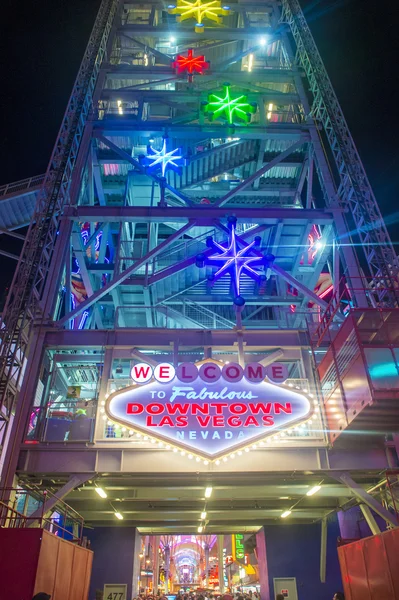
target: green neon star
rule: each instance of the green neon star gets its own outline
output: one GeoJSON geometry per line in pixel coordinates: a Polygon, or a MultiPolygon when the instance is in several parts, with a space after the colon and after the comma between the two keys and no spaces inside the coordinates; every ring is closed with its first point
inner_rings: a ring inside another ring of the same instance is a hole
{"type": "Polygon", "coordinates": [[[221,118],[226,120],[229,124],[233,124],[238,119],[249,123],[251,120],[251,115],[256,112],[256,104],[247,102],[247,96],[243,94],[238,95],[231,92],[230,85],[228,84],[224,84],[223,89],[223,96],[211,92],[208,97],[208,101],[203,108],[204,112],[208,114],[208,118],[212,121],[221,118]]]}

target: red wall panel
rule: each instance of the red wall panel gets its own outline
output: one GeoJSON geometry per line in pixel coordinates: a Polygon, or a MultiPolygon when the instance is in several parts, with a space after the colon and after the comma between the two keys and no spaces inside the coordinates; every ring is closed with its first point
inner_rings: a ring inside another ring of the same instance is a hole
{"type": "Polygon", "coordinates": [[[91,570],[93,553],[40,529],[0,529],[0,600],[31,600],[35,593],[44,592],[51,594],[53,600],[87,600],[91,570]]]}
{"type": "Polygon", "coordinates": [[[365,563],[367,566],[367,575],[369,587],[373,600],[378,599],[393,598],[394,594],[390,574],[390,569],[382,536],[377,535],[370,538],[365,538],[363,545],[363,551],[365,563]]]}
{"type": "Polygon", "coordinates": [[[399,600],[399,528],[340,547],[338,551],[346,600],[399,600]]]}
{"type": "Polygon", "coordinates": [[[346,559],[348,574],[348,581],[351,588],[351,594],[352,600],[372,600],[371,594],[368,586],[366,565],[364,560],[363,551],[363,545],[361,541],[359,541],[344,547],[346,551],[346,559]]]}
{"type": "Polygon", "coordinates": [[[20,600],[31,600],[33,593],[42,536],[42,530],[38,529],[6,529],[0,529],[0,600],[9,600],[13,598],[20,600]]]}

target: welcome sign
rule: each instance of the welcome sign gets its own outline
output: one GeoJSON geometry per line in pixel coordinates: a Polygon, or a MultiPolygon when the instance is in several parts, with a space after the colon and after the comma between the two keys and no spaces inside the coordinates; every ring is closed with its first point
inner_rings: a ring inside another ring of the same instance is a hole
{"type": "MultiPolygon", "coordinates": [[[[137,384],[117,391],[110,395],[106,403],[106,411],[110,419],[164,442],[169,443],[208,459],[215,459],[243,446],[253,443],[289,426],[299,423],[311,415],[311,404],[307,396],[284,385],[277,385],[266,380],[251,381],[243,377],[230,381],[221,377],[207,381],[198,376],[188,383],[175,377],[163,384],[153,377],[143,385],[137,384]]],[[[226,366],[221,363],[210,359],[197,364],[200,373],[202,365],[213,365],[221,370],[226,366]]]]}

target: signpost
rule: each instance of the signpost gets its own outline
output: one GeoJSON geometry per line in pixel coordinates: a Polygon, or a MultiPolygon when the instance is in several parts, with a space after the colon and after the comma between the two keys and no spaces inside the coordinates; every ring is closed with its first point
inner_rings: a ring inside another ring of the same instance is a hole
{"type": "Polygon", "coordinates": [[[104,589],[103,600],[127,600],[127,584],[105,584],[104,589]]]}
{"type": "Polygon", "coordinates": [[[158,365],[154,370],[147,364],[136,365],[132,374],[136,380],[144,382],[114,392],[107,400],[105,409],[109,418],[127,427],[205,458],[216,459],[234,450],[238,450],[279,431],[300,423],[312,415],[311,403],[307,395],[283,383],[279,385],[270,380],[286,381],[286,366],[277,364],[267,367],[254,363],[243,368],[235,363],[225,364],[209,359],[196,364],[186,363],[176,369],[171,365],[158,365]]]}

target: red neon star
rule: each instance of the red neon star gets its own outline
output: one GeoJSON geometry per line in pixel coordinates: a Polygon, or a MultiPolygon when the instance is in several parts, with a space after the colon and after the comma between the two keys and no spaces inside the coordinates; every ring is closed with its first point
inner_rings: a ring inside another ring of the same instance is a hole
{"type": "Polygon", "coordinates": [[[209,69],[210,64],[206,61],[204,56],[193,56],[193,49],[188,49],[186,56],[179,54],[176,57],[175,61],[172,62],[172,67],[176,69],[178,75],[187,71],[188,75],[192,75],[196,72],[202,75],[206,69],[209,69]]]}

